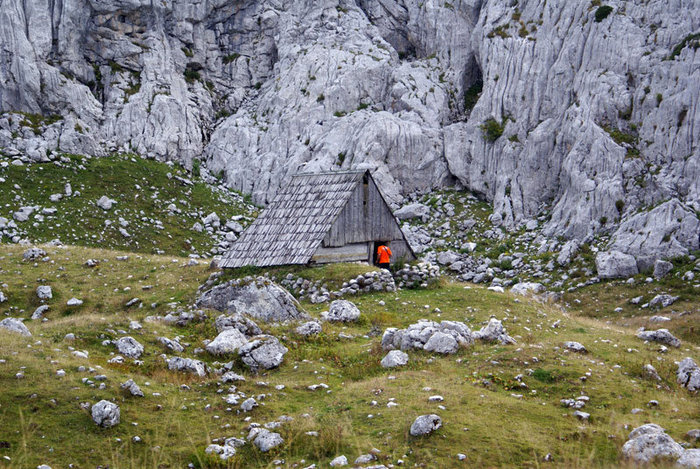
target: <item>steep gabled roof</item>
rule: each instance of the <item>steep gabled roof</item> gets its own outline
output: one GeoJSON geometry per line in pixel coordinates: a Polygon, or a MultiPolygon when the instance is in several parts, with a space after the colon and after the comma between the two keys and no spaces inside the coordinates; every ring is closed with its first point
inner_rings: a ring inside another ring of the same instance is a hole
{"type": "Polygon", "coordinates": [[[232,268],[250,265],[263,267],[274,265],[307,264],[321,244],[326,234],[346,204],[357,184],[361,182],[366,170],[320,173],[301,173],[292,177],[288,185],[281,190],[267,208],[243,233],[221,260],[220,267],[232,268]]]}

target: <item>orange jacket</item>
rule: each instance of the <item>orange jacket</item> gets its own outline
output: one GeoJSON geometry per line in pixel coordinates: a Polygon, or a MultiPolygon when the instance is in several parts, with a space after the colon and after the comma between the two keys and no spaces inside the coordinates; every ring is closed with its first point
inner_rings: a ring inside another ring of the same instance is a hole
{"type": "Polygon", "coordinates": [[[379,246],[378,249],[378,263],[382,264],[385,263],[389,263],[392,253],[389,247],[387,246],[379,246]]]}

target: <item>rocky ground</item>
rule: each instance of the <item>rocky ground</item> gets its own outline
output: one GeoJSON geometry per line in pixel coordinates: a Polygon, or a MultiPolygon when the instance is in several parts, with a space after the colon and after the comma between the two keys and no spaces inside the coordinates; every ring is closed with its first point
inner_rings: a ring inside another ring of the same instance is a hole
{"type": "Polygon", "coordinates": [[[641,266],[610,252],[611,238],[600,235],[583,244],[545,235],[546,216],[510,231],[489,205],[464,189],[411,194],[395,212],[421,261],[386,271],[360,264],[211,271],[211,256],[225,248],[259,211],[248,199],[173,165],[126,155],[95,159],[59,154],[50,162],[26,165],[21,158],[6,158],[0,166],[2,239],[0,269],[0,426],[11,429],[0,437],[0,467],[132,466],[137,467],[312,467],[421,465],[425,467],[496,466],[613,467],[650,461],[661,467],[677,463],[697,468],[700,374],[698,268],[697,251],[641,266]]]}
{"type": "MultiPolygon", "coordinates": [[[[422,465],[429,467],[549,465],[553,467],[616,466],[646,459],[665,455],[679,461],[693,460],[700,409],[696,394],[700,381],[698,337],[678,340],[670,334],[639,335],[635,327],[623,327],[567,313],[556,304],[484,286],[443,279],[427,288],[347,295],[351,302],[300,303],[265,277],[234,280],[196,291],[211,275],[206,264],[193,265],[186,259],[75,247],[39,246],[45,252],[6,244],[0,257],[4,318],[0,331],[0,418],[4,429],[0,454],[6,467],[66,466],[213,467],[328,467],[331,462],[362,466],[422,465]],[[650,421],[662,429],[630,431],[650,421]],[[652,443],[636,439],[646,432],[654,436],[652,443]]],[[[299,272],[299,277],[313,277],[317,272],[299,272]]],[[[669,314],[671,306],[661,306],[660,314],[669,314]]]]}

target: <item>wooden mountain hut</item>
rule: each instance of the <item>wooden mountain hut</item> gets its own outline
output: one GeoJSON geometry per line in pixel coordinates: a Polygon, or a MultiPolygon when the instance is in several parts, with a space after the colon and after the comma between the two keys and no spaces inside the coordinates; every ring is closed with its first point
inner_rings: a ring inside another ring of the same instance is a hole
{"type": "Polygon", "coordinates": [[[392,262],[412,260],[416,258],[397,221],[368,170],[314,173],[302,173],[295,175],[253,223],[246,229],[223,257],[219,264],[222,268],[235,268],[245,266],[299,265],[363,261],[374,264],[377,248],[380,243],[388,242],[393,253],[392,262]]]}

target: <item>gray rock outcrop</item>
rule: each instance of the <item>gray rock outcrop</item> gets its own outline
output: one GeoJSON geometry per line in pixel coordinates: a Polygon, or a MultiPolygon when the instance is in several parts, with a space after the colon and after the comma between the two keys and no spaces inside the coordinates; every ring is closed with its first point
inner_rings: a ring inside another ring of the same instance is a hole
{"type": "Polygon", "coordinates": [[[263,369],[270,369],[278,367],[282,362],[285,354],[289,351],[286,347],[282,345],[276,337],[268,335],[262,335],[252,338],[249,342],[238,349],[238,353],[242,360],[251,370],[256,371],[263,369]]]}
{"type": "Polygon", "coordinates": [[[266,452],[284,443],[284,441],[280,434],[272,432],[265,428],[259,427],[251,429],[251,430],[247,438],[249,441],[252,440],[254,445],[262,452],[266,452]]]}
{"type": "Polygon", "coordinates": [[[143,3],[113,0],[61,3],[60,14],[52,2],[14,0],[4,8],[0,36],[6,46],[1,69],[0,124],[0,147],[17,149],[33,161],[44,161],[58,151],[101,156],[121,149],[190,166],[203,154],[205,174],[222,174],[226,183],[265,204],[289,176],[302,167],[308,170],[377,167],[377,178],[392,202],[404,195],[457,182],[493,203],[501,225],[512,229],[539,215],[549,205],[545,234],[581,240],[612,233],[611,249],[630,254],[644,263],[698,249],[698,209],[700,205],[698,123],[697,49],[684,38],[697,32],[696,3],[653,0],[628,6],[612,3],[612,13],[596,20],[599,9],[580,2],[480,1],[423,3],[387,0],[381,2],[277,1],[143,3]],[[44,114],[36,133],[14,111],[44,114]]]}
{"type": "Polygon", "coordinates": [[[434,414],[430,414],[426,415],[422,415],[416,418],[410,428],[410,436],[423,436],[431,434],[442,426],[442,420],[438,415],[434,414]]]}
{"type": "Polygon", "coordinates": [[[687,357],[680,362],[678,366],[677,377],[677,382],[690,391],[700,391],[700,369],[693,359],[687,357]]]}
{"type": "Polygon", "coordinates": [[[0,321],[0,328],[4,329],[8,331],[22,335],[28,337],[32,335],[28,328],[24,325],[21,319],[15,318],[6,318],[0,321]]]}
{"type": "Polygon", "coordinates": [[[322,314],[322,318],[330,322],[352,322],[358,320],[360,316],[360,311],[355,304],[347,300],[335,300],[330,304],[328,313],[322,314]]]}
{"type": "Polygon", "coordinates": [[[228,329],[235,328],[243,334],[247,336],[253,336],[262,334],[262,331],[256,323],[244,315],[239,313],[235,313],[228,315],[221,315],[216,318],[215,322],[215,326],[218,332],[222,332],[228,329]]]}
{"type": "Polygon", "coordinates": [[[248,343],[246,336],[237,329],[231,328],[223,331],[213,340],[209,343],[205,347],[208,352],[214,355],[223,355],[235,353],[242,347],[248,343]]]}
{"type": "Polygon", "coordinates": [[[475,331],[473,334],[474,339],[477,339],[488,342],[498,342],[504,345],[511,344],[515,344],[516,342],[513,338],[508,335],[501,321],[495,318],[491,318],[486,326],[482,327],[479,331],[475,331]]]}
{"type": "Polygon", "coordinates": [[[666,345],[678,348],[681,344],[681,341],[670,333],[667,329],[659,329],[657,330],[641,330],[637,332],[636,336],[640,339],[647,341],[660,343],[666,345]]]}
{"type": "Polygon", "coordinates": [[[118,339],[114,343],[118,350],[120,354],[126,357],[135,359],[140,357],[144,350],[144,347],[137,341],[133,337],[127,336],[118,339]]]}
{"type": "Polygon", "coordinates": [[[99,426],[107,428],[112,427],[120,423],[120,409],[118,405],[106,400],[102,400],[92,406],[91,411],[93,421],[99,426]]]}
{"type": "Polygon", "coordinates": [[[322,329],[321,324],[315,321],[309,321],[302,324],[295,329],[296,333],[302,336],[307,337],[321,333],[322,329]]]}
{"type": "Polygon", "coordinates": [[[228,313],[237,313],[249,315],[253,318],[268,322],[282,322],[303,319],[307,317],[301,310],[299,304],[288,291],[268,280],[261,277],[257,279],[244,279],[234,280],[215,287],[203,293],[197,301],[197,307],[209,308],[228,313]]]}
{"type": "Polygon", "coordinates": [[[392,368],[407,365],[409,357],[406,353],[399,350],[390,350],[386,355],[381,361],[381,366],[385,368],[392,368]]]}
{"type": "Polygon", "coordinates": [[[599,277],[604,279],[621,278],[625,278],[633,276],[639,273],[635,258],[631,255],[618,251],[598,252],[595,260],[597,272],[599,277]]]}
{"type": "Polygon", "coordinates": [[[167,365],[169,370],[184,372],[193,373],[199,376],[205,376],[207,372],[207,368],[205,363],[199,360],[189,358],[177,357],[173,357],[167,360],[167,365]]]}
{"type": "Polygon", "coordinates": [[[466,347],[472,344],[474,340],[471,330],[464,323],[449,321],[436,322],[425,320],[419,320],[419,322],[411,325],[407,329],[387,328],[382,337],[381,345],[384,350],[402,350],[419,349],[442,353],[455,353],[460,346],[466,347]]]}
{"type": "Polygon", "coordinates": [[[646,424],[636,428],[629,434],[627,442],[623,445],[622,452],[625,457],[639,463],[650,463],[660,459],[666,459],[677,460],[683,453],[684,449],[667,434],[663,428],[655,424],[646,424]]]}
{"type": "Polygon", "coordinates": [[[130,379],[120,385],[120,388],[125,390],[134,396],[139,397],[144,397],[144,394],[138,385],[134,381],[133,379],[130,379]]]}

